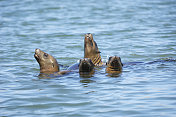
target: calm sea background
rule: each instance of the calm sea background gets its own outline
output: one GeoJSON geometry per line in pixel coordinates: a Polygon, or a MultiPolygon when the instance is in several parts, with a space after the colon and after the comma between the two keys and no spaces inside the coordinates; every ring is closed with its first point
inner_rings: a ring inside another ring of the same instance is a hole
{"type": "Polygon", "coordinates": [[[151,62],[159,59],[176,58],[176,0],[89,0],[85,1],[81,0],[17,0],[0,0],[0,79],[0,116],[3,117],[33,117],[37,116],[56,117],[148,117],[176,117],[176,62],[155,62],[152,64],[129,65],[124,68],[122,74],[117,77],[110,77],[105,72],[105,68],[97,69],[94,75],[89,78],[81,78],[78,73],[74,73],[58,77],[46,79],[41,79],[38,77],[39,71],[39,66],[33,56],[36,47],[54,56],[60,64],[67,66],[72,64],[83,58],[84,50],[84,33],[92,33],[101,53],[103,60],[106,61],[107,56],[115,55],[120,56],[123,62],[151,62]]]}

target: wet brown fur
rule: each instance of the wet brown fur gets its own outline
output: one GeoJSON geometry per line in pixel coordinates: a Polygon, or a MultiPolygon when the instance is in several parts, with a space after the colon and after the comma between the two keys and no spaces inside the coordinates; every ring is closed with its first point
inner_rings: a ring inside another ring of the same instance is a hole
{"type": "Polygon", "coordinates": [[[121,58],[116,56],[112,56],[110,57],[109,58],[109,59],[107,63],[105,64],[107,64],[106,71],[108,73],[121,73],[123,65],[121,61],[121,58]]]}
{"type": "Polygon", "coordinates": [[[93,39],[93,35],[89,33],[87,33],[86,35],[85,33],[84,46],[84,58],[90,58],[95,66],[102,66],[103,65],[103,61],[102,63],[100,52],[101,53],[98,48],[97,44],[96,43],[93,39]]]}
{"type": "Polygon", "coordinates": [[[40,69],[40,73],[45,73],[50,74],[55,73],[61,75],[66,73],[69,71],[60,71],[59,69],[59,65],[57,61],[54,57],[49,54],[46,53],[39,49],[36,49],[35,52],[34,56],[38,63],[39,63],[40,69]]]}
{"type": "Polygon", "coordinates": [[[79,72],[90,72],[94,70],[94,65],[91,60],[90,58],[83,58],[85,59],[80,59],[79,68],[79,72]]]}

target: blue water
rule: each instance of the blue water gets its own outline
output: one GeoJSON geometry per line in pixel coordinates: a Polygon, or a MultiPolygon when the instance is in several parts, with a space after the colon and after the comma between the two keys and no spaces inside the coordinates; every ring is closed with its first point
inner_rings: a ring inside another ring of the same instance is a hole
{"type": "Polygon", "coordinates": [[[83,117],[87,116],[94,117],[118,117],[148,117],[152,116],[163,117],[174,117],[176,113],[176,62],[173,61],[155,62],[151,64],[143,64],[129,65],[123,68],[122,74],[117,77],[111,77],[105,72],[105,68],[97,68],[95,74],[89,78],[80,77],[78,73],[73,73],[59,77],[53,77],[46,79],[41,79],[38,77],[39,71],[39,66],[37,62],[33,57],[35,48],[39,48],[44,51],[54,56],[61,65],[68,66],[76,62],[81,58],[83,58],[84,52],[83,42],[85,33],[92,33],[101,53],[104,62],[108,56],[115,55],[120,56],[123,62],[150,62],[163,59],[176,58],[176,0],[125,0],[121,1],[117,0],[91,0],[87,1],[77,0],[73,1],[69,0],[48,0],[50,1],[34,0],[0,0],[0,84],[0,116],[18,117],[21,116],[44,116],[48,117],[59,116],[83,117]]]}

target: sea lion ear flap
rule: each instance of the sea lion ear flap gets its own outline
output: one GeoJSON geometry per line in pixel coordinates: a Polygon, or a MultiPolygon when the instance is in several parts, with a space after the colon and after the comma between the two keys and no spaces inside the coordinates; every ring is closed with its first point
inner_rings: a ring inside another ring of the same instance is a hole
{"type": "Polygon", "coordinates": [[[122,67],[123,65],[122,61],[121,63],[121,58],[119,57],[122,67]]]}

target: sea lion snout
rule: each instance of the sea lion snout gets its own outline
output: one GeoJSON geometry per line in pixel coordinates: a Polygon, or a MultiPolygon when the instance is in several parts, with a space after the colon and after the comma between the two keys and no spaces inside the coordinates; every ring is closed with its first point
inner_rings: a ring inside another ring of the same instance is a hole
{"type": "Polygon", "coordinates": [[[111,60],[111,64],[110,62],[111,66],[115,67],[119,67],[121,65],[120,61],[120,57],[114,56],[116,57],[112,57],[111,60]]]}
{"type": "Polygon", "coordinates": [[[87,33],[86,35],[85,33],[85,37],[86,39],[91,41],[92,39],[93,41],[93,35],[91,33],[87,33]]]}
{"type": "Polygon", "coordinates": [[[37,48],[35,50],[35,54],[39,54],[41,50],[37,48]]]}
{"type": "Polygon", "coordinates": [[[91,39],[89,35],[86,35],[86,38],[90,40],[91,39]]]}
{"type": "Polygon", "coordinates": [[[39,58],[39,54],[41,50],[37,48],[36,50],[35,48],[35,52],[34,56],[35,58],[39,58]]]}
{"type": "Polygon", "coordinates": [[[34,56],[38,62],[39,57],[40,49],[37,48],[36,50],[35,48],[35,52],[34,56]]]}
{"type": "Polygon", "coordinates": [[[86,34],[85,35],[85,42],[91,44],[89,45],[93,45],[92,42],[93,38],[92,40],[92,37],[90,33],[86,34]]]}

